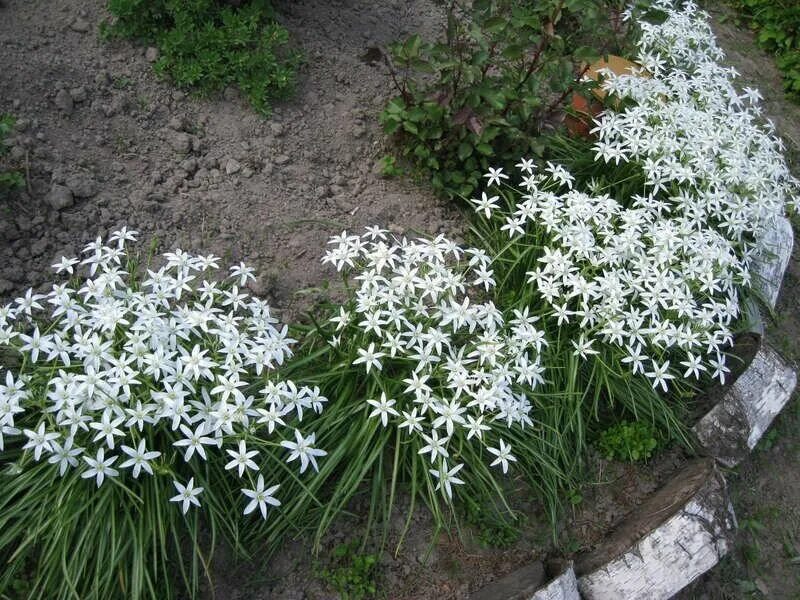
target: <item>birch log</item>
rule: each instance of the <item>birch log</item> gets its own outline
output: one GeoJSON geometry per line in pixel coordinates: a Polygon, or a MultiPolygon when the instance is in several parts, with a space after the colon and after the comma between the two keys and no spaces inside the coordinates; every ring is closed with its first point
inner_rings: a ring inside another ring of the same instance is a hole
{"type": "Polygon", "coordinates": [[[743,460],[755,446],[775,417],[782,409],[791,396],[797,382],[797,374],[777,353],[766,344],[762,344],[752,361],[714,408],[696,423],[694,429],[699,441],[709,453],[726,466],[731,467],[743,460]]]}
{"type": "Polygon", "coordinates": [[[556,577],[548,582],[543,566],[539,561],[521,568],[486,586],[470,596],[470,600],[581,600],[578,590],[576,577],[571,563],[556,577]]]}
{"type": "Polygon", "coordinates": [[[470,600],[530,600],[535,592],[543,585],[546,580],[544,568],[541,562],[534,563],[524,566],[482,588],[470,596],[470,600]]]}
{"type": "Polygon", "coordinates": [[[571,563],[560,575],[552,580],[533,594],[530,600],[582,600],[578,591],[577,579],[571,563]]]}
{"type": "Polygon", "coordinates": [[[753,277],[753,286],[760,291],[771,308],[775,307],[781,284],[793,247],[793,231],[790,221],[784,217],[779,217],[774,225],[766,230],[759,246],[759,251],[754,260],[751,270],[753,277]]]}
{"type": "Polygon", "coordinates": [[[629,600],[659,600],[669,598],[717,563],[730,549],[736,523],[723,478],[710,459],[693,462],[631,514],[600,548],[579,560],[576,568],[580,593],[588,600],[624,599],[629,600]]]}

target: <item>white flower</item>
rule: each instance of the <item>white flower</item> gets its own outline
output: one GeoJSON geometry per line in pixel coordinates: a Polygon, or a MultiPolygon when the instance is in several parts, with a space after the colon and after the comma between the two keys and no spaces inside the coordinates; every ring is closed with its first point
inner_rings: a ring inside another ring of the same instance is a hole
{"type": "Polygon", "coordinates": [[[509,461],[516,462],[517,459],[511,453],[511,446],[506,444],[501,438],[499,441],[499,448],[487,447],[488,451],[497,457],[491,464],[491,466],[501,465],[504,475],[508,470],[508,465],[509,461]]]}
{"type": "Polygon", "coordinates": [[[230,277],[234,279],[238,279],[238,285],[244,286],[249,279],[255,281],[254,269],[247,266],[244,262],[241,262],[237,265],[230,267],[231,274],[230,277]]]}
{"type": "Polygon", "coordinates": [[[249,514],[259,507],[263,519],[267,518],[267,504],[274,506],[280,506],[281,502],[272,496],[279,489],[280,485],[274,485],[264,490],[264,483],[263,476],[259,474],[256,487],[255,489],[243,489],[241,490],[244,495],[251,499],[243,511],[245,515],[249,514]]]}
{"type": "Polygon", "coordinates": [[[653,359],[653,371],[646,372],[645,375],[653,380],[652,387],[655,388],[660,385],[665,393],[668,389],[667,381],[676,377],[668,372],[669,366],[669,361],[665,361],[665,364],[659,365],[653,359]]]}
{"type": "MultiPolygon", "coordinates": [[[[84,450],[81,448],[73,448],[73,438],[67,438],[63,446],[54,440],[50,441],[52,454],[48,459],[48,464],[59,464],[59,475],[63,477],[69,467],[75,468],[79,465],[78,461],[75,457],[80,455],[84,450]]],[[[2,450],[1,445],[0,450],[2,450]]]]}
{"type": "Polygon", "coordinates": [[[449,454],[447,450],[447,445],[450,441],[450,437],[439,438],[438,432],[432,429],[430,437],[423,433],[421,434],[427,445],[421,448],[417,453],[420,454],[430,453],[431,464],[434,464],[437,457],[440,456],[444,458],[448,458],[449,454]]]}
{"type": "Polygon", "coordinates": [[[79,263],[79,260],[76,258],[72,258],[62,257],[58,263],[52,265],[52,268],[56,269],[56,273],[60,274],[66,272],[71,275],[74,273],[73,266],[79,263]]]}
{"type": "Polygon", "coordinates": [[[188,462],[196,451],[204,461],[208,459],[203,445],[216,445],[216,439],[206,436],[206,427],[205,423],[200,423],[194,431],[185,425],[180,425],[180,431],[184,434],[184,438],[174,442],[172,445],[176,447],[186,447],[186,451],[183,459],[188,462]]]}
{"type": "Polygon", "coordinates": [[[490,218],[493,210],[498,209],[497,202],[499,200],[499,196],[486,197],[488,196],[484,191],[480,199],[470,199],[471,203],[475,204],[476,208],[476,212],[482,212],[487,219],[490,218]]]}
{"type": "Polygon", "coordinates": [[[375,351],[375,344],[371,342],[366,350],[361,348],[357,350],[359,357],[353,361],[352,365],[365,364],[367,374],[373,366],[378,371],[382,370],[382,365],[379,359],[385,356],[385,353],[375,351]]]}
{"type": "Polygon", "coordinates": [[[586,340],[585,335],[582,333],[577,341],[571,339],[571,343],[575,349],[572,355],[579,356],[585,360],[588,359],[588,355],[594,355],[599,354],[599,351],[590,347],[595,341],[594,339],[586,340]]]}
{"type": "Polygon", "coordinates": [[[182,513],[186,514],[190,506],[193,505],[200,507],[200,503],[198,496],[204,491],[204,487],[194,487],[194,478],[192,477],[186,485],[185,487],[176,480],[172,482],[178,492],[178,494],[170,499],[170,501],[182,503],[182,513]]]}
{"type": "Polygon", "coordinates": [[[490,167],[488,173],[483,175],[488,179],[487,186],[491,186],[495,182],[498,186],[501,182],[501,180],[507,179],[510,177],[503,173],[503,169],[499,168],[495,169],[490,167]]]}
{"type": "Polygon", "coordinates": [[[388,419],[389,415],[397,416],[400,414],[392,407],[396,404],[396,400],[392,399],[387,399],[385,392],[381,392],[380,400],[368,399],[367,403],[375,408],[369,415],[369,417],[379,417],[384,428],[388,425],[388,419]]]}
{"type": "Polygon", "coordinates": [[[681,361],[680,364],[687,367],[687,369],[683,376],[686,378],[691,375],[698,379],[701,377],[700,371],[706,371],[707,369],[702,363],[702,356],[694,356],[693,354],[689,353],[686,361],[681,361]]]}
{"type": "Polygon", "coordinates": [[[248,451],[244,440],[240,440],[238,446],[238,451],[226,449],[227,454],[231,456],[232,460],[225,465],[225,470],[238,469],[239,478],[243,476],[245,469],[258,470],[258,465],[251,459],[258,455],[258,451],[254,450],[248,451]]]}
{"type": "Polygon", "coordinates": [[[528,159],[522,158],[519,163],[516,164],[515,167],[526,173],[531,174],[535,169],[535,165],[533,159],[528,159]]]}
{"type": "Polygon", "coordinates": [[[459,485],[464,484],[464,481],[454,476],[464,467],[463,463],[458,464],[453,468],[448,470],[448,466],[446,460],[442,460],[441,466],[439,470],[431,469],[429,471],[438,481],[435,490],[443,489],[445,495],[448,499],[452,499],[452,485],[459,485]]]}
{"type": "Polygon", "coordinates": [[[98,489],[103,482],[105,477],[114,477],[118,475],[118,471],[110,466],[118,459],[118,456],[112,456],[106,459],[105,456],[105,448],[102,447],[98,449],[95,459],[88,456],[83,456],[84,461],[89,465],[89,468],[81,474],[81,477],[87,479],[95,477],[98,489]]]}
{"type": "Polygon", "coordinates": [[[52,441],[60,437],[59,433],[45,431],[45,422],[41,422],[35,431],[26,429],[22,431],[28,439],[22,449],[33,449],[34,453],[34,460],[39,462],[42,452],[53,452],[52,441]]]}
{"type": "Polygon", "coordinates": [[[409,434],[422,431],[423,416],[417,414],[417,409],[415,408],[409,413],[402,410],[402,415],[405,419],[397,426],[400,428],[407,428],[409,434]]]}
{"type": "Polygon", "coordinates": [[[125,445],[121,445],[121,450],[131,458],[120,464],[120,468],[124,468],[133,467],[132,472],[134,478],[137,479],[142,469],[149,474],[153,476],[153,470],[148,461],[154,460],[162,454],[158,451],[147,451],[145,445],[146,443],[144,439],[141,439],[136,449],[125,445]]]}
{"type": "Polygon", "coordinates": [[[320,449],[312,448],[315,441],[315,433],[311,433],[307,438],[303,438],[302,434],[295,428],[295,442],[285,440],[281,442],[281,446],[290,450],[290,454],[286,462],[292,462],[299,457],[301,463],[300,474],[304,473],[310,463],[313,467],[318,472],[318,466],[315,457],[327,455],[327,452],[320,449]]]}

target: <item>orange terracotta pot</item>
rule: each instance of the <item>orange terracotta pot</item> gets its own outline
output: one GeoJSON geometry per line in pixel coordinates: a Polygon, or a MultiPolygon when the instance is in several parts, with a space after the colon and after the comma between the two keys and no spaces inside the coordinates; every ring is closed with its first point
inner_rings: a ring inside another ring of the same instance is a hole
{"type": "MultiPolygon", "coordinates": [[[[576,92],[572,95],[571,106],[571,112],[565,117],[565,123],[570,134],[576,136],[588,138],[595,119],[605,107],[607,93],[603,88],[598,86],[592,90],[589,98],[576,92]]],[[[586,72],[586,77],[600,82],[602,70],[608,69],[617,75],[636,73],[641,76],[649,76],[639,65],[622,57],[608,54],[607,59],[601,59],[591,64],[586,72]]],[[[613,107],[618,107],[618,101],[615,99],[610,102],[613,107]]]]}

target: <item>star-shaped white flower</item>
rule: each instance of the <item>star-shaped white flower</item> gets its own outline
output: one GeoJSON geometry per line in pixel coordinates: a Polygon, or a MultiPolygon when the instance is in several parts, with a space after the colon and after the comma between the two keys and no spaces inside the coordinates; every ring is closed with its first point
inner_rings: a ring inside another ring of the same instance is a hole
{"type": "Polygon", "coordinates": [[[258,507],[264,520],[267,516],[267,504],[274,506],[280,506],[281,502],[272,496],[281,485],[274,485],[264,490],[264,483],[263,476],[259,474],[256,487],[255,489],[243,489],[241,490],[244,495],[251,499],[243,511],[245,515],[252,513],[258,507]]]}
{"type": "Polygon", "coordinates": [[[170,499],[170,501],[182,503],[182,513],[186,514],[190,506],[193,505],[200,507],[200,503],[198,496],[204,491],[204,487],[194,487],[194,478],[192,477],[186,485],[185,487],[176,480],[172,481],[178,493],[178,494],[170,499]]]}

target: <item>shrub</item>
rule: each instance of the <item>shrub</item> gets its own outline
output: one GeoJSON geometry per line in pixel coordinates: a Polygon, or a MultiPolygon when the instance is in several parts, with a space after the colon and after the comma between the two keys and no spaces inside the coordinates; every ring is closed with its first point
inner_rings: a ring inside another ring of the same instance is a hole
{"type": "Polygon", "coordinates": [[[588,61],[620,47],[627,29],[620,17],[621,4],[615,0],[557,0],[514,2],[507,0],[483,0],[465,4],[452,0],[448,3],[445,42],[428,43],[416,35],[392,47],[397,95],[380,115],[385,132],[395,137],[400,153],[421,173],[428,173],[435,190],[448,196],[469,196],[478,186],[481,176],[490,165],[510,167],[520,157],[542,152],[544,146],[537,136],[551,124],[554,116],[575,91],[589,86],[582,79],[588,61]]]}
{"type": "MultiPolygon", "coordinates": [[[[4,198],[7,193],[12,190],[24,186],[24,180],[22,176],[17,170],[10,169],[0,170],[0,199],[4,198]]],[[[13,129],[15,122],[14,116],[4,114],[0,114],[0,159],[7,154],[8,149],[5,143],[5,139],[13,129]]]]}
{"type": "Polygon", "coordinates": [[[300,54],[288,46],[288,32],[274,20],[274,12],[268,0],[250,0],[237,7],[210,0],[193,0],[186,2],[167,0],[109,0],[109,10],[117,19],[105,31],[112,35],[137,38],[158,45],[160,56],[154,65],[157,71],[170,77],[178,85],[195,89],[202,93],[218,91],[229,85],[237,85],[257,111],[269,114],[271,101],[285,97],[292,91],[300,54]]]}
{"type": "Polygon", "coordinates": [[[638,421],[633,422],[623,421],[612,426],[602,432],[598,442],[598,447],[600,451],[607,459],[612,460],[636,461],[649,459],[658,445],[655,428],[646,422],[638,421]]]}
{"type": "Polygon", "coordinates": [[[213,256],[194,256],[178,250],[164,255],[166,264],[139,277],[125,245],[136,233],[123,229],[113,234],[107,246],[100,238],[86,247],[84,260],[64,258],[54,267],[71,276],[79,267],[87,272],[43,295],[28,292],[0,310],[0,348],[4,370],[0,368],[0,460],[4,466],[0,488],[0,594],[14,584],[25,564],[31,569],[31,594],[49,598],[174,597],[173,582],[183,580],[190,595],[196,593],[218,535],[223,535],[237,551],[248,538],[275,545],[283,529],[302,525],[291,502],[279,510],[280,500],[315,492],[299,475],[318,468],[314,434],[298,431],[305,416],[321,411],[326,401],[318,390],[298,385],[273,373],[292,354],[286,326],[280,327],[263,301],[250,297],[241,288],[253,272],[243,264],[233,267],[227,282],[214,279],[219,259],[213,256]]]}
{"type": "Polygon", "coordinates": [[[800,101],[800,6],[795,0],[731,0],[731,4],[740,11],[755,33],[758,44],[766,50],[777,55],[776,62],[783,76],[783,84],[787,94],[796,101],[800,101]]]}

